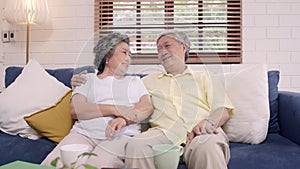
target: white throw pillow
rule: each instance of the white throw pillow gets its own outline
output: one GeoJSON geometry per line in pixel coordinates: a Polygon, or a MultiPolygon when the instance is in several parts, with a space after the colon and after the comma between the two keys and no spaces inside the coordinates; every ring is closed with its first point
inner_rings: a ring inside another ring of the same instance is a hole
{"type": "Polygon", "coordinates": [[[0,129],[4,132],[10,134],[15,135],[19,134],[21,136],[33,139],[37,139],[39,136],[36,131],[29,126],[23,118],[24,116],[28,116],[36,112],[52,106],[56,104],[70,89],[53,77],[47,73],[41,65],[35,60],[31,59],[27,65],[24,68],[22,72],[16,79],[14,83],[13,83],[0,94],[0,129]]]}
{"type": "Polygon", "coordinates": [[[266,65],[257,65],[249,67],[245,69],[237,72],[225,73],[225,85],[228,95],[234,106],[233,115],[229,121],[223,126],[223,128],[228,137],[230,141],[235,142],[240,142],[245,143],[256,144],[260,143],[265,140],[267,134],[268,128],[268,123],[270,114],[268,96],[268,82],[267,69],[266,65]]]}

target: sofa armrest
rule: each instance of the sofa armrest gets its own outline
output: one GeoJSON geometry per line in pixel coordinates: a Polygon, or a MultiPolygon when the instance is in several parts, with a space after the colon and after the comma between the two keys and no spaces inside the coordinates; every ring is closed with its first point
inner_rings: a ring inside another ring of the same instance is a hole
{"type": "Polygon", "coordinates": [[[285,137],[300,145],[300,136],[299,132],[300,126],[300,93],[283,91],[279,91],[279,118],[280,134],[285,137]]]}

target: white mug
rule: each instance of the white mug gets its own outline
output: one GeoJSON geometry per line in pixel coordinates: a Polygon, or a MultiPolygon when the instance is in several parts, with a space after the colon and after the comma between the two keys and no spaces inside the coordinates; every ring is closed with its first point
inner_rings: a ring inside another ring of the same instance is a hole
{"type": "Polygon", "coordinates": [[[180,157],[183,153],[183,147],[170,144],[162,144],[158,145],[154,145],[152,148],[154,155],[154,161],[156,169],[177,169],[179,162],[180,157]]]}
{"type": "Polygon", "coordinates": [[[65,166],[70,167],[72,163],[76,162],[76,166],[78,166],[82,164],[86,163],[87,157],[87,156],[79,158],[78,160],[78,157],[79,155],[85,152],[88,152],[88,145],[82,144],[69,144],[61,146],[60,150],[62,162],[65,166]]]}

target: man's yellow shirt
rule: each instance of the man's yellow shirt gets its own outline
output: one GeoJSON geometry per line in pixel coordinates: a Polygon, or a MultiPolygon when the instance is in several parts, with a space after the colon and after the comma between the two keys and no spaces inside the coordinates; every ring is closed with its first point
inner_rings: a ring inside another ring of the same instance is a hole
{"type": "Polygon", "coordinates": [[[181,74],[174,76],[172,74],[162,73],[152,74],[143,78],[143,81],[150,94],[154,108],[154,112],[151,116],[149,123],[153,129],[159,129],[163,131],[170,141],[178,145],[186,142],[187,134],[191,132],[194,126],[198,124],[202,120],[208,117],[210,113],[219,108],[222,107],[228,108],[230,114],[232,114],[233,107],[226,94],[224,86],[221,82],[214,83],[209,73],[205,71],[192,71],[188,66],[187,69],[181,74]]]}

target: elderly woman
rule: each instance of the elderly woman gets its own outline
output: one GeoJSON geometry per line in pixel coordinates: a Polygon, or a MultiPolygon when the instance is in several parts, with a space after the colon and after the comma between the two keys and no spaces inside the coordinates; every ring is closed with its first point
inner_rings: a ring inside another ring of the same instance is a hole
{"type": "Polygon", "coordinates": [[[118,33],[113,33],[101,38],[94,49],[95,55],[94,63],[98,70],[97,74],[90,73],[83,75],[85,80],[85,84],[75,88],[72,94],[71,103],[71,114],[73,118],[77,119],[70,132],[47,157],[42,163],[44,165],[50,165],[51,161],[60,155],[60,148],[62,145],[78,143],[87,144],[90,152],[97,154],[97,156],[93,156],[88,159],[86,163],[100,168],[105,167],[120,168],[124,167],[125,150],[125,146],[130,138],[140,132],[140,127],[139,122],[145,119],[151,114],[153,110],[149,95],[147,91],[139,77],[128,76],[124,76],[131,62],[128,36],[118,33]]]}

